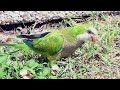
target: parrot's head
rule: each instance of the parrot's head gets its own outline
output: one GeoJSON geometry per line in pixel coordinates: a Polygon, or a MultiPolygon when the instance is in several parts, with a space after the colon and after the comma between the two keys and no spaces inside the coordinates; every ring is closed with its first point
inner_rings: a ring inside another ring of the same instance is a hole
{"type": "Polygon", "coordinates": [[[88,40],[94,43],[96,43],[97,39],[97,30],[95,28],[91,27],[90,28],[86,28],[84,34],[81,34],[76,37],[80,40],[84,40],[82,41],[88,40]]]}
{"type": "Polygon", "coordinates": [[[93,42],[94,44],[97,40],[97,30],[94,28],[92,27],[88,29],[87,28],[86,33],[88,40],[93,42]]]}

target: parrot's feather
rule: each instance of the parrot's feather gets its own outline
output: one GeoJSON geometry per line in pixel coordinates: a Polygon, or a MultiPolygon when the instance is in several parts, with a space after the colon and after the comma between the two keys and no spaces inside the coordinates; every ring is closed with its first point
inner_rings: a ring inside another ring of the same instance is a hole
{"type": "Polygon", "coordinates": [[[55,31],[51,33],[50,33],[43,38],[34,39],[33,42],[33,44],[34,48],[38,50],[38,51],[46,56],[49,55],[54,55],[62,49],[64,41],[64,39],[61,34],[59,30],[57,30],[55,31]]]}
{"type": "Polygon", "coordinates": [[[81,24],[73,27],[68,27],[60,30],[63,36],[70,42],[74,42],[76,38],[77,35],[85,33],[87,27],[91,26],[90,25],[89,23],[85,24],[81,24]]]}
{"type": "Polygon", "coordinates": [[[0,46],[9,46],[19,49],[25,50],[26,51],[31,49],[25,44],[20,44],[16,43],[12,44],[0,43],[0,46]]]}
{"type": "Polygon", "coordinates": [[[45,36],[49,33],[51,32],[47,32],[40,34],[29,35],[25,34],[27,35],[18,35],[17,38],[25,38],[32,39],[41,38],[45,36]]]}
{"type": "Polygon", "coordinates": [[[23,42],[31,48],[35,48],[34,47],[32,43],[33,40],[28,40],[24,39],[23,42]]]}

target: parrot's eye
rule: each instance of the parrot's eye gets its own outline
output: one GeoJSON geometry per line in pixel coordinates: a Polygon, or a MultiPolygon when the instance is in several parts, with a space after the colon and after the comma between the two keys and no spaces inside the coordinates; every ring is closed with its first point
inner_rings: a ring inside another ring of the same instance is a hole
{"type": "Polygon", "coordinates": [[[87,30],[87,33],[90,34],[94,34],[91,30],[87,30]]]}

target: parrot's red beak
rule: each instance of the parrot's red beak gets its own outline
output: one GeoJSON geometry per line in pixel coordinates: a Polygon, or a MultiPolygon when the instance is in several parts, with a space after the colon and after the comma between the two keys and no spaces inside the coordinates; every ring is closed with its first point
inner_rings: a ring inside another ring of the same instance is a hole
{"type": "Polygon", "coordinates": [[[97,39],[97,35],[91,36],[91,39],[90,40],[94,43],[96,43],[97,39]]]}

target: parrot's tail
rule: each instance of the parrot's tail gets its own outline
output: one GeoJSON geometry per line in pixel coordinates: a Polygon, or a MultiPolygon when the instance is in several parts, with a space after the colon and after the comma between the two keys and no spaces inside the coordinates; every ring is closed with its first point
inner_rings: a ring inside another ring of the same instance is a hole
{"type": "Polygon", "coordinates": [[[13,44],[1,43],[0,42],[0,46],[9,46],[19,49],[25,50],[29,50],[30,48],[29,49],[28,45],[22,43],[22,44],[15,43],[13,44]]]}
{"type": "Polygon", "coordinates": [[[0,43],[0,46],[15,46],[17,44],[12,44],[0,43]]]}

